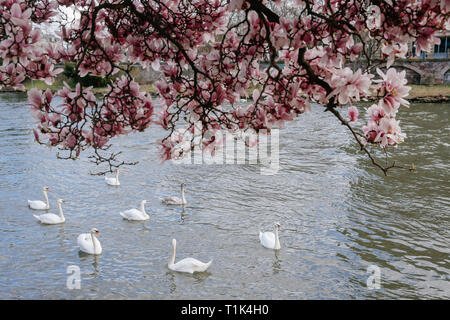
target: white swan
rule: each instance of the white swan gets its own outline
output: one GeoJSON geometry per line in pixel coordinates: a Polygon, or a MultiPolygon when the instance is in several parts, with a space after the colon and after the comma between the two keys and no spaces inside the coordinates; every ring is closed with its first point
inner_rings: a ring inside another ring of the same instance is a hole
{"type": "Polygon", "coordinates": [[[275,233],[271,232],[261,232],[260,230],[259,236],[261,244],[265,247],[271,249],[279,250],[281,248],[279,239],[278,232],[280,229],[280,225],[279,223],[275,223],[275,233]]]}
{"type": "Polygon", "coordinates": [[[65,217],[64,217],[62,208],[61,204],[66,202],[66,201],[62,199],[58,199],[57,202],[59,209],[59,216],[55,214],[51,213],[48,213],[40,215],[32,215],[37,219],[43,224],[57,224],[64,223],[65,221],[65,217]]]}
{"type": "Polygon", "coordinates": [[[185,198],[184,189],[185,185],[183,182],[181,185],[181,194],[182,198],[177,197],[175,196],[171,196],[164,198],[160,198],[161,201],[166,204],[171,205],[184,205],[187,203],[185,198]]]}
{"type": "Polygon", "coordinates": [[[49,208],[49,201],[47,193],[47,191],[50,191],[50,188],[46,187],[45,187],[42,189],[46,202],[44,202],[40,200],[28,200],[28,204],[31,209],[38,210],[48,210],[49,208]]]}
{"type": "Polygon", "coordinates": [[[141,200],[140,210],[134,208],[126,211],[120,212],[120,215],[124,218],[128,220],[134,220],[138,221],[147,220],[149,219],[149,215],[145,212],[145,204],[149,201],[145,200],[141,200]]]}
{"type": "Polygon", "coordinates": [[[95,228],[92,228],[90,232],[91,233],[84,233],[79,235],[77,239],[77,243],[81,251],[82,251],[89,254],[98,255],[102,253],[102,248],[100,242],[95,236],[95,234],[100,235],[99,231],[95,228]]]}
{"type": "Polygon", "coordinates": [[[170,260],[168,264],[168,268],[173,271],[191,273],[191,274],[195,272],[202,272],[206,271],[211,264],[213,260],[209,261],[208,263],[204,263],[200,261],[193,258],[186,258],[174,264],[176,252],[176,239],[172,239],[173,250],[172,255],[170,260]]]}
{"type": "Polygon", "coordinates": [[[109,185],[118,186],[120,185],[119,178],[119,169],[117,169],[115,170],[116,176],[114,177],[106,177],[105,175],[105,182],[109,185]]]}

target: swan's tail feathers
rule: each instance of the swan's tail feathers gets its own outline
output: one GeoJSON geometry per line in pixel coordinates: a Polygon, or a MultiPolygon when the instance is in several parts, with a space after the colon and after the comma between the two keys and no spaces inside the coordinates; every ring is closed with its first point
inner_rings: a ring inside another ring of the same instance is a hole
{"type": "Polygon", "coordinates": [[[211,259],[207,264],[206,262],[206,266],[205,271],[208,267],[209,268],[213,261],[213,259],[211,259]]]}
{"type": "Polygon", "coordinates": [[[124,218],[126,219],[126,217],[124,213],[122,212],[120,212],[120,215],[124,218]]]}
{"type": "Polygon", "coordinates": [[[259,233],[259,237],[260,243],[263,243],[263,232],[260,231],[259,233]]]}
{"type": "Polygon", "coordinates": [[[33,215],[37,220],[41,221],[40,217],[37,215],[33,215]]]}

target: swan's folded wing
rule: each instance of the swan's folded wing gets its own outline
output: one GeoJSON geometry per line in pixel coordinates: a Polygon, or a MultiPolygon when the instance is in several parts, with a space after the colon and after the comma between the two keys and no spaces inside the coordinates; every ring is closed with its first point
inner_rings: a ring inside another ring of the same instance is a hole
{"type": "Polygon", "coordinates": [[[192,258],[186,258],[182,260],[181,259],[178,263],[177,261],[177,265],[187,267],[194,267],[201,268],[205,266],[205,263],[202,262],[196,259],[192,258]]]}
{"type": "Polygon", "coordinates": [[[265,246],[269,246],[270,247],[274,246],[275,242],[275,234],[271,232],[263,232],[265,233],[260,233],[260,239],[261,243],[265,246]]]}
{"type": "Polygon", "coordinates": [[[119,185],[119,183],[118,183],[116,178],[113,178],[105,177],[105,180],[107,184],[112,185],[119,185]]]}
{"type": "Polygon", "coordinates": [[[83,244],[84,244],[84,242],[88,241],[90,237],[89,238],[89,234],[80,234],[77,238],[77,243],[78,245],[83,244]]]}
{"type": "Polygon", "coordinates": [[[180,272],[189,272],[187,273],[201,272],[205,271],[211,264],[212,260],[207,263],[204,263],[196,259],[192,258],[185,258],[174,264],[168,267],[172,270],[180,272]]]}
{"type": "Polygon", "coordinates": [[[84,233],[85,234],[80,234],[77,239],[77,244],[80,248],[82,251],[90,253],[93,251],[93,247],[92,240],[90,234],[84,233]]]}
{"type": "Polygon", "coordinates": [[[127,219],[140,218],[142,214],[141,211],[140,211],[136,209],[128,209],[130,210],[125,210],[127,211],[120,212],[121,216],[127,219]]]}
{"type": "Polygon", "coordinates": [[[181,203],[181,199],[177,197],[173,196],[171,196],[161,199],[163,202],[171,204],[176,204],[181,203]]]}
{"type": "Polygon", "coordinates": [[[51,224],[58,223],[62,221],[61,217],[55,214],[51,213],[47,213],[47,214],[40,215],[39,218],[42,223],[51,224]]]}
{"type": "Polygon", "coordinates": [[[47,208],[46,203],[42,202],[44,201],[36,200],[28,200],[28,205],[29,203],[30,208],[40,210],[45,209],[47,208]]]}

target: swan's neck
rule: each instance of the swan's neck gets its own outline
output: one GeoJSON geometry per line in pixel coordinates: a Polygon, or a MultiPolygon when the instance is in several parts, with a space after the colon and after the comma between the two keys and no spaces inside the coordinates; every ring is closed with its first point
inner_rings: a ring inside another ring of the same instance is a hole
{"type": "Polygon", "coordinates": [[[275,228],[275,249],[279,249],[280,248],[280,244],[278,232],[278,228],[276,226],[275,228]]]}
{"type": "Polygon", "coordinates": [[[64,217],[61,203],[58,203],[59,210],[60,216],[63,220],[64,218],[64,217]]]}
{"type": "Polygon", "coordinates": [[[120,172],[116,171],[116,181],[119,182],[119,173],[120,172]]]}
{"type": "Polygon", "coordinates": [[[97,251],[96,246],[96,240],[97,240],[94,234],[94,232],[91,232],[91,238],[93,243],[94,255],[97,251]]]}
{"type": "Polygon", "coordinates": [[[182,202],[185,203],[186,203],[185,195],[184,190],[184,186],[181,190],[182,202]]]}
{"type": "Polygon", "coordinates": [[[173,265],[175,261],[176,249],[176,245],[173,245],[173,249],[171,258],[169,262],[169,265],[173,265]]]}
{"type": "Polygon", "coordinates": [[[49,201],[47,193],[44,189],[43,191],[44,197],[46,201],[46,205],[48,209],[49,207],[49,201]]]}
{"type": "Polygon", "coordinates": [[[141,202],[141,212],[144,214],[146,214],[145,209],[145,203],[143,202],[141,202]]]}

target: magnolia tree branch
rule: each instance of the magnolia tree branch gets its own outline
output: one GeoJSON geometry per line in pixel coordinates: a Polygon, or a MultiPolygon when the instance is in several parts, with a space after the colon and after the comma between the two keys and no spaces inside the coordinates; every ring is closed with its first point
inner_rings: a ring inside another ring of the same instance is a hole
{"type": "MultiPolygon", "coordinates": [[[[384,166],[378,162],[367,148],[367,142],[364,137],[361,133],[357,133],[347,120],[345,120],[336,108],[339,105],[332,100],[330,100],[326,106],[325,110],[330,112],[340,121],[342,125],[346,126],[350,131],[358,144],[361,150],[365,152],[370,159],[373,165],[374,165],[383,171],[384,174],[387,175],[388,170],[394,168],[400,168],[404,169],[406,167],[400,166],[396,166],[395,161],[390,165],[384,166]],[[362,137],[363,141],[360,141],[362,137]]],[[[298,63],[306,70],[308,78],[312,83],[315,83],[323,87],[326,91],[328,95],[332,94],[333,90],[328,83],[321,79],[315,74],[313,70],[304,57],[307,48],[300,48],[298,56],[298,63]]],[[[413,166],[409,170],[414,170],[413,166]]]]}
{"type": "Polygon", "coordinates": [[[320,104],[335,115],[340,123],[346,125],[372,163],[386,174],[389,169],[400,166],[379,163],[369,151],[368,146],[380,146],[382,150],[397,145],[406,138],[396,117],[401,107],[408,106],[405,74],[390,67],[395,59],[405,57],[410,42],[415,41],[419,50],[430,50],[438,41],[439,33],[449,26],[450,1],[308,0],[287,2],[259,0],[132,0],[0,0],[0,87],[24,89],[23,82],[27,79],[41,79],[50,85],[60,71],[56,65],[65,61],[75,61],[75,74],[81,78],[92,75],[108,78],[108,87],[104,93],[96,97],[91,88],[78,83],[74,88],[67,85],[57,91],[31,89],[28,93],[31,112],[37,123],[34,132],[37,142],[59,149],[58,156],[67,159],[77,159],[83,151],[92,150],[91,160],[97,165],[105,164],[109,172],[122,165],[134,164],[118,159],[122,152],[111,153],[110,146],[114,137],[160,126],[168,133],[159,143],[162,160],[167,160],[179,157],[198,147],[211,150],[223,143],[216,134],[221,130],[265,132],[281,127],[311,109],[311,104],[320,104]],[[160,71],[161,78],[153,84],[160,97],[153,97],[136,82],[131,71],[131,65],[160,71]],[[359,111],[354,105],[369,97],[376,97],[378,101],[366,110],[368,121],[359,132],[350,125],[358,119],[359,111]],[[385,71],[372,64],[371,49],[374,43],[379,44],[387,67],[385,71]],[[47,23],[55,25],[60,41],[52,44],[46,40],[40,27],[47,23]],[[367,64],[365,69],[351,70],[345,64],[363,58],[367,64]],[[239,99],[244,96],[252,98],[250,105],[241,105],[239,99]],[[347,108],[347,120],[338,111],[338,107],[347,108]],[[200,143],[192,138],[195,130],[199,131],[200,143]],[[70,10],[77,13],[72,18],[68,17],[70,10]]]}

